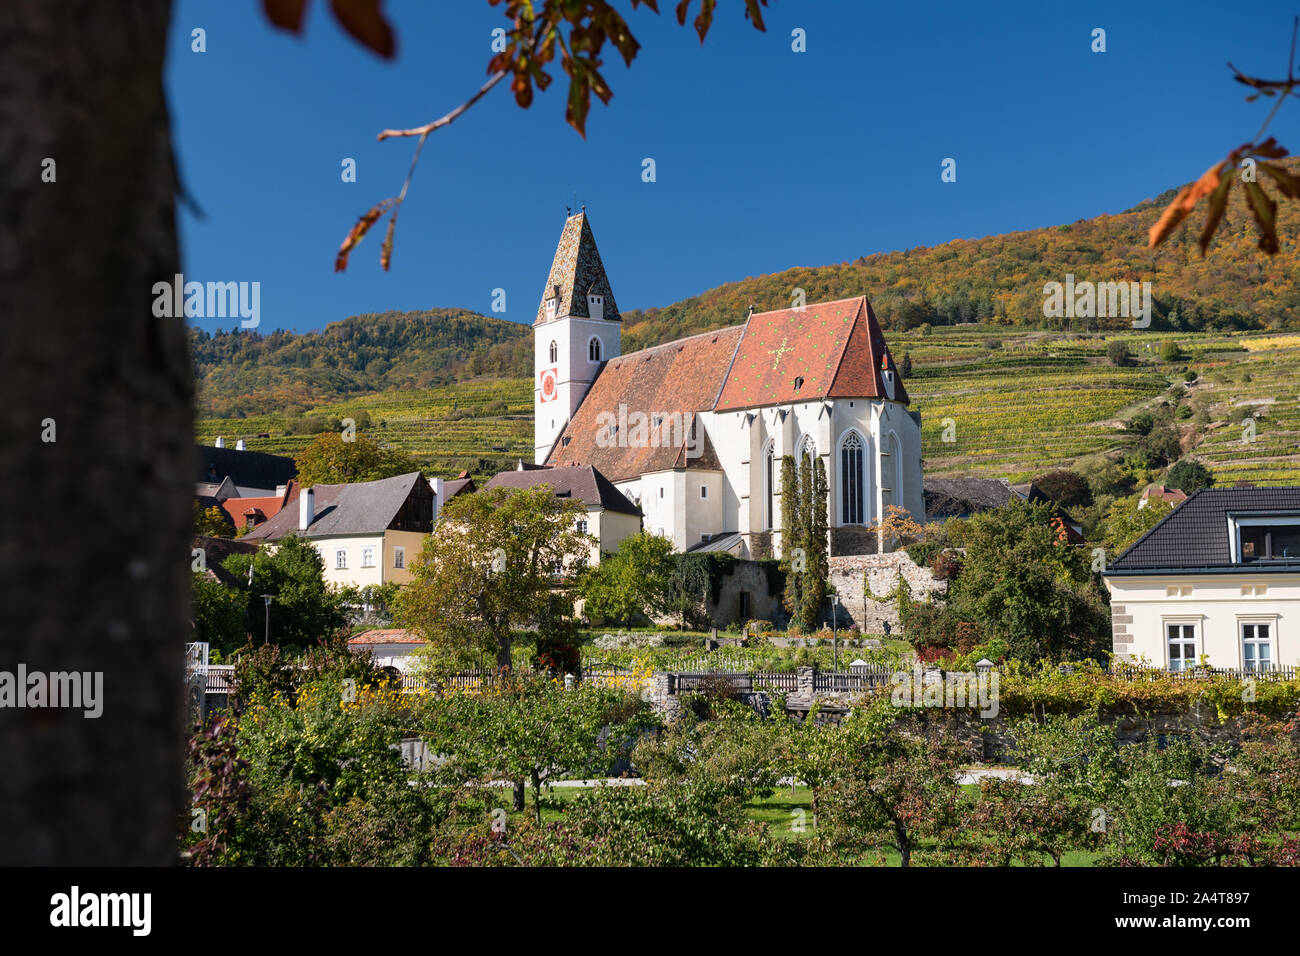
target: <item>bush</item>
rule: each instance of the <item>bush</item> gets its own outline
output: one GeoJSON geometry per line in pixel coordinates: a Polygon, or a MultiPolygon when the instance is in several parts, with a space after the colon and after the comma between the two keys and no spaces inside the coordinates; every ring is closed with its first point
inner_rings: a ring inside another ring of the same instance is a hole
{"type": "Polygon", "coordinates": [[[1182,350],[1176,341],[1172,340],[1166,340],[1161,343],[1159,350],[1159,355],[1162,362],[1171,363],[1185,361],[1187,357],[1186,353],[1182,350]]]}
{"type": "Polygon", "coordinates": [[[1111,340],[1107,346],[1107,357],[1111,364],[1120,367],[1132,364],[1132,356],[1128,349],[1127,344],[1120,340],[1111,340]]]}

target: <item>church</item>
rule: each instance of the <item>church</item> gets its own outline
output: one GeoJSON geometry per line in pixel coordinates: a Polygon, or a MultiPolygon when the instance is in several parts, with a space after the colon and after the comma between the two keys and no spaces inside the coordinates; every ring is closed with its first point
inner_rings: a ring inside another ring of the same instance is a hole
{"type": "Polygon", "coordinates": [[[919,413],[908,409],[909,396],[866,296],[751,314],[742,323],[627,354],[621,353],[621,318],[585,209],[566,218],[535,320],[535,466],[593,466],[643,511],[645,530],[667,537],[677,551],[726,550],[742,558],[780,557],[781,461],[788,454],[804,469],[815,456],[823,461],[828,481],[832,555],[874,553],[878,538],[868,527],[896,504],[924,523],[919,413]]]}

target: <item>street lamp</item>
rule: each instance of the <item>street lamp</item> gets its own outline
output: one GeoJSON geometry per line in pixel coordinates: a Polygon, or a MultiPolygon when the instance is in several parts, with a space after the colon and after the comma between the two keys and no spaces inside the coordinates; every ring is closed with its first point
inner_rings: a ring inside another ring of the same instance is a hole
{"type": "Polygon", "coordinates": [[[265,608],[265,619],[264,644],[269,643],[269,609],[272,601],[273,595],[269,594],[262,594],[264,600],[265,608]]]}
{"type": "Polygon", "coordinates": [[[833,637],[833,669],[838,672],[838,650],[837,633],[838,611],[838,592],[832,592],[832,615],[833,637]]]}

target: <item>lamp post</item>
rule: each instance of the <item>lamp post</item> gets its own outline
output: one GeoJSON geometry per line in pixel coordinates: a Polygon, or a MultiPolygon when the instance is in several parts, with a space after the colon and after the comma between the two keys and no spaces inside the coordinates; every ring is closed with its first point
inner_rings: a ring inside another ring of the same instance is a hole
{"type": "Polygon", "coordinates": [[[838,672],[838,648],[837,633],[838,611],[838,592],[833,592],[831,596],[832,602],[833,651],[833,669],[838,672]]]}
{"type": "Polygon", "coordinates": [[[265,609],[264,645],[269,643],[269,609],[272,601],[273,595],[269,594],[263,594],[265,609]]]}

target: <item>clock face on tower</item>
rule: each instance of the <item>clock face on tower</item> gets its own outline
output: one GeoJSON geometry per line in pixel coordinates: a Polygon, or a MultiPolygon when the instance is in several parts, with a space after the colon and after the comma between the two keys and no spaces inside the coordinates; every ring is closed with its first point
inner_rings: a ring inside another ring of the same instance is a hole
{"type": "Polygon", "coordinates": [[[540,401],[544,403],[555,400],[558,394],[557,385],[557,368],[550,368],[542,371],[540,375],[540,401]]]}

